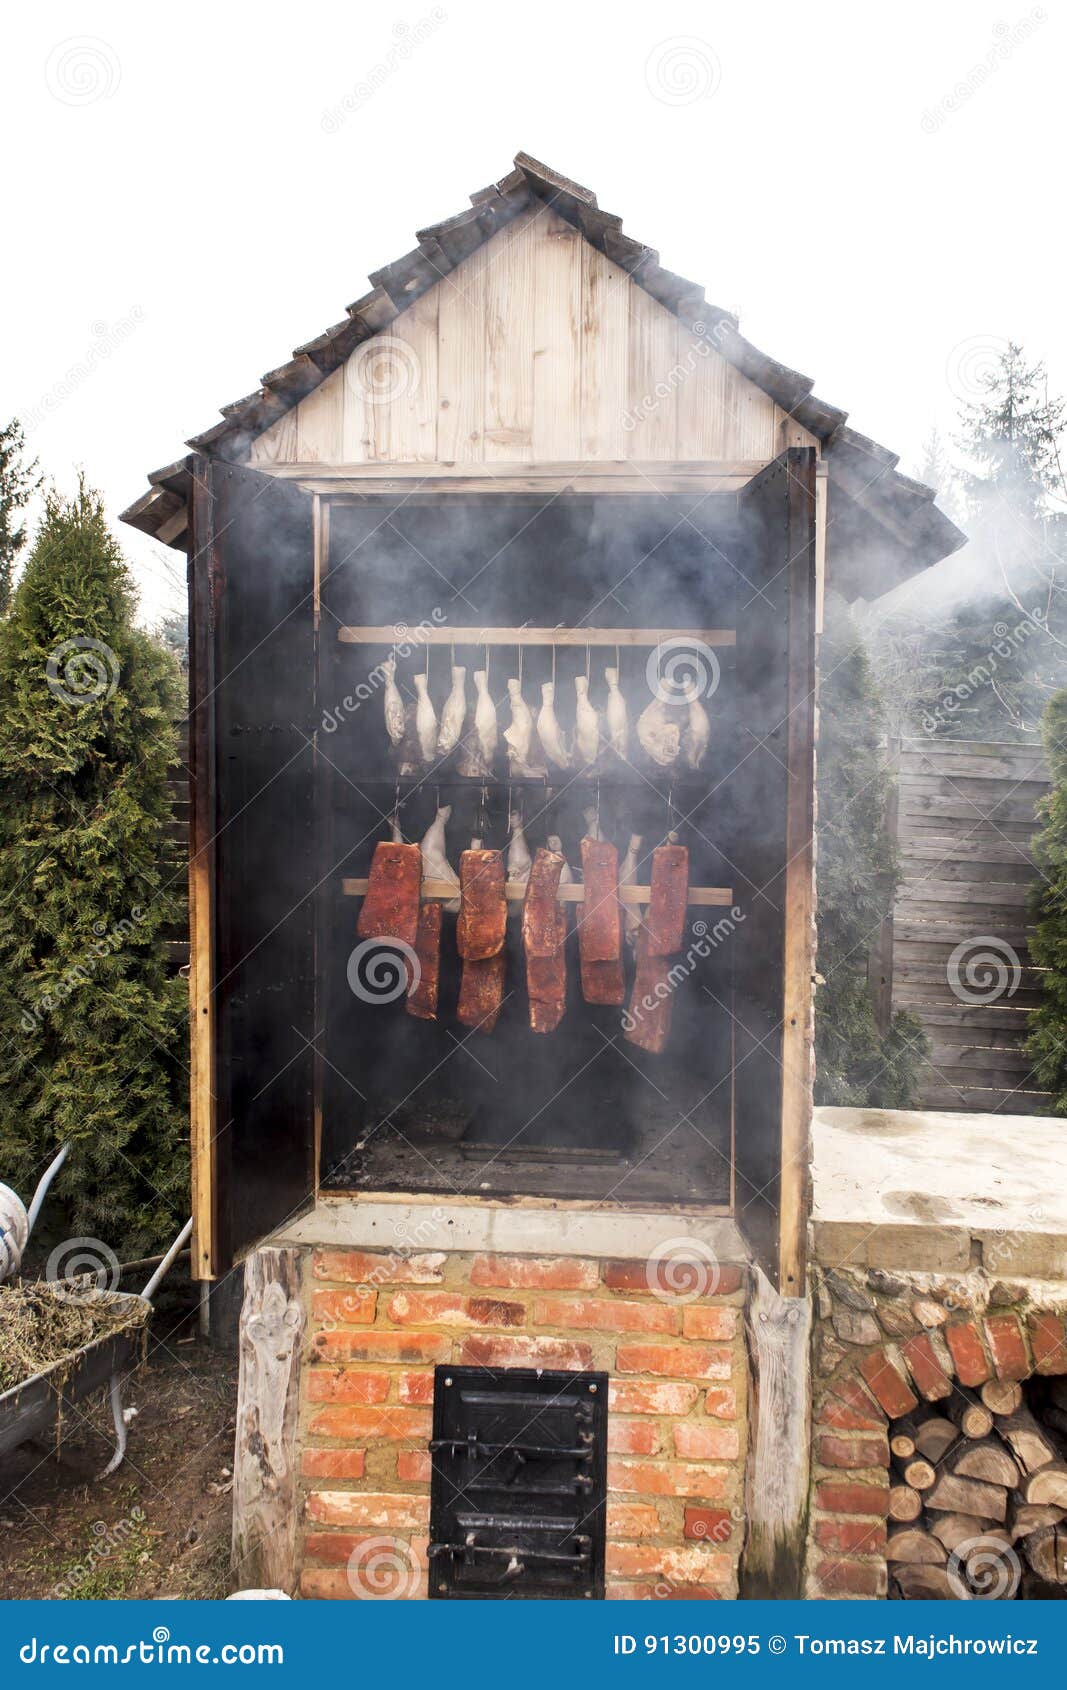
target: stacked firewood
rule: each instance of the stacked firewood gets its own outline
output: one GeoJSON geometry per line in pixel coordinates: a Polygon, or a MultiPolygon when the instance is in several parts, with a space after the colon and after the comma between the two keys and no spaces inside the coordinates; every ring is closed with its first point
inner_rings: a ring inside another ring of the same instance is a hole
{"type": "Polygon", "coordinates": [[[946,1401],[931,1406],[924,1419],[916,1415],[893,1422],[890,1428],[891,1473],[887,1558],[893,1594],[907,1599],[1048,1597],[1067,1595],[1067,1379],[1044,1380],[1038,1420],[1027,1404],[1021,1384],[990,1380],[975,1394],[956,1388],[946,1401]]]}

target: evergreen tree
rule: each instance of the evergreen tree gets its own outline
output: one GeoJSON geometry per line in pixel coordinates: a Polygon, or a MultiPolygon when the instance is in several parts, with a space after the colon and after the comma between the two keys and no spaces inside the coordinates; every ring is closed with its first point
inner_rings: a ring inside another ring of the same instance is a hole
{"type": "Polygon", "coordinates": [[[74,1146],[56,1189],[67,1201],[71,1229],[133,1254],[163,1243],[188,1203],[184,1095],[184,987],[169,972],[160,934],[178,906],[161,862],[171,808],[166,774],[173,759],[180,694],[173,657],[133,624],[134,592],[124,560],[106,525],[100,498],[83,484],[72,500],[49,495],[42,523],[0,634],[0,897],[0,1165],[5,1179],[28,1194],[49,1154],[66,1141],[74,1146]]]}
{"type": "Polygon", "coordinates": [[[1064,400],[1049,397],[1044,363],[1029,364],[1020,345],[1009,342],[984,380],[984,398],[966,407],[962,415],[960,444],[973,466],[963,477],[965,488],[980,513],[998,507],[1012,517],[1036,520],[1047,510],[1050,496],[1062,492],[1062,474],[1059,463],[1059,441],[1065,426],[1064,400]]]}
{"type": "Polygon", "coordinates": [[[938,507],[953,520],[958,519],[957,477],[939,430],[934,425],[923,444],[922,456],[918,473],[918,481],[934,490],[938,507]]]}
{"type": "Polygon", "coordinates": [[[1067,1115],[1067,906],[1067,688],[1054,696],[1045,713],[1043,735],[1053,783],[1042,807],[1044,827],[1034,840],[1035,859],[1043,877],[1035,883],[1034,898],[1036,925],[1029,941],[1033,961],[1044,970],[1042,1006],[1031,1015],[1029,1049],[1036,1059],[1032,1083],[1052,1093],[1052,1107],[1056,1114],[1067,1115]]]}
{"type": "Polygon", "coordinates": [[[916,1072],[926,1052],[926,1040],[916,1016],[898,1010],[884,1036],[876,1025],[867,979],[867,955],[881,921],[891,908],[899,876],[896,850],[886,827],[891,784],[882,749],[882,708],[867,655],[844,600],[831,596],[827,601],[820,655],[820,729],[818,755],[818,990],[816,1002],[816,1099],[821,1104],[906,1108],[916,1101],[916,1072]]]}
{"type": "Polygon", "coordinates": [[[0,431],[0,616],[6,611],[10,602],[15,564],[25,542],[25,526],[21,515],[29,500],[40,485],[36,460],[28,464],[24,461],[25,439],[19,419],[12,419],[0,431]]]}

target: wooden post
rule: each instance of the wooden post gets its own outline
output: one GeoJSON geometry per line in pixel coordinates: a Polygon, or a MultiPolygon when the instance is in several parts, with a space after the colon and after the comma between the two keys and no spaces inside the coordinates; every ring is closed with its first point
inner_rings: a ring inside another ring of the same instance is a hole
{"type": "Polygon", "coordinates": [[[787,794],[783,952],[781,1150],[778,1286],[783,1293],[802,1299],[806,1288],[806,1244],[811,1205],[810,1140],[814,1076],[815,875],[814,864],[814,793],[817,672],[815,657],[815,455],[812,449],[792,449],[787,455],[788,659],[787,794]]]}
{"type": "Polygon", "coordinates": [[[192,1208],[191,1275],[204,1283],[218,1272],[217,1150],[215,893],[216,889],[216,624],[218,598],[211,471],[207,459],[197,456],[192,469],[191,542],[188,565],[190,659],[189,698],[190,837],[189,844],[189,916],[190,938],[189,1001],[191,1074],[190,1103],[192,1208]]]}
{"type": "Polygon", "coordinates": [[[240,1360],[234,1465],[232,1563],[240,1588],[279,1588],[292,1595],[297,1576],[298,1506],[296,1433],[298,1416],[300,1363],[305,1322],[301,1293],[301,1252],[297,1249],[263,1247],[252,1253],[245,1262],[245,1293],[240,1322],[239,1354],[240,1360]]]}
{"type": "Polygon", "coordinates": [[[741,1595],[746,1598],[795,1599],[801,1597],[807,1523],[811,1426],[810,1340],[812,1316],[810,1297],[780,1296],[759,1267],[754,1268],[754,1290],[747,1313],[747,1333],[753,1378],[753,1399],[746,1495],[748,1535],[741,1565],[741,1595]]]}

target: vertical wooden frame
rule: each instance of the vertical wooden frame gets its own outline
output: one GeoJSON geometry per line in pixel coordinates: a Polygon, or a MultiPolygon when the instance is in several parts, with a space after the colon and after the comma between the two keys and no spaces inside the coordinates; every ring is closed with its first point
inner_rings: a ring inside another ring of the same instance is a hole
{"type": "Polygon", "coordinates": [[[209,461],[198,454],[192,465],[191,543],[188,561],[189,640],[191,653],[189,691],[190,824],[189,891],[190,953],[189,996],[191,1076],[190,1111],[193,1232],[191,1242],[192,1277],[208,1280],[218,1271],[218,1235],[216,1205],[217,1112],[215,983],[216,815],[216,618],[219,596],[218,561],[214,540],[212,473],[209,461]]]}
{"type": "Polygon", "coordinates": [[[738,899],[745,911],[745,927],[737,958],[737,1092],[736,1212],[756,1259],[775,1291],[786,1297],[804,1296],[809,1192],[809,1145],[812,1098],[813,992],[816,531],[815,453],[811,448],[789,448],[746,487],[739,501],[738,563],[743,579],[737,623],[739,758],[726,807],[737,815],[739,828],[733,841],[738,899]]]}
{"type": "Polygon", "coordinates": [[[779,1258],[779,1290],[784,1297],[805,1295],[806,1234],[810,1204],[810,1130],[813,1096],[813,982],[815,953],[814,916],[814,788],[817,672],[816,663],[816,466],[813,448],[791,448],[787,453],[788,725],[782,1060],[783,1065],[779,1258]]]}

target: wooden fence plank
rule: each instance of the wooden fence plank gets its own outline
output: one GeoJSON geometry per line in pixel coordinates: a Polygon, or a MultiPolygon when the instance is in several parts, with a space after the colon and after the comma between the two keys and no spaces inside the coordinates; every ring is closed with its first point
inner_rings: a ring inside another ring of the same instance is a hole
{"type": "Polygon", "coordinates": [[[899,775],[897,838],[903,874],[893,913],[893,1005],[916,1013],[932,1046],[932,1058],[920,1075],[920,1098],[924,1108],[1041,1111],[1047,1100],[1032,1084],[1032,1059],[1025,1048],[1030,1010],[1041,1004],[1042,971],[1034,967],[1028,946],[1033,882],[1039,877],[1032,855],[1032,836],[1040,824],[1039,807],[1048,786],[1048,765],[1039,746],[982,742],[906,739],[894,747],[899,775]],[[998,973],[995,959],[983,973],[979,956],[984,947],[995,956],[1000,945],[1006,973],[998,973]],[[949,962],[960,945],[966,946],[956,965],[963,979],[950,980],[949,962]],[[977,1002],[961,1001],[961,992],[973,992],[977,1002]],[[1001,995],[982,1002],[982,989],[1001,995]],[[967,972],[969,962],[980,970],[973,978],[967,972]],[[969,943],[986,937],[997,945],[969,943]]]}

